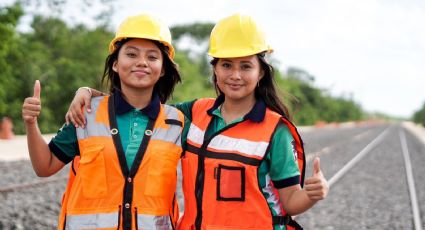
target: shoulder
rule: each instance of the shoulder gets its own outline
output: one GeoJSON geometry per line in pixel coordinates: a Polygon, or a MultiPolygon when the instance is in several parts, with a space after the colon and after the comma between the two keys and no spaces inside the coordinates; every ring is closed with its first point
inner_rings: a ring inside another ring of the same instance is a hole
{"type": "Polygon", "coordinates": [[[66,138],[72,139],[76,137],[75,132],[76,134],[76,129],[74,125],[71,123],[67,124],[64,124],[58,131],[56,135],[52,140],[55,140],[57,137],[66,138]]]}
{"type": "Polygon", "coordinates": [[[216,99],[217,98],[200,98],[195,100],[194,101],[194,102],[201,103],[214,103],[216,99]]]}
{"type": "Polygon", "coordinates": [[[289,128],[285,123],[281,122],[279,122],[276,127],[276,129],[273,138],[275,140],[291,140],[293,139],[292,134],[289,128]]]}
{"type": "Polygon", "coordinates": [[[175,120],[176,119],[179,117],[182,117],[183,115],[182,111],[177,108],[176,107],[164,104],[160,105],[162,106],[164,110],[166,115],[169,116],[174,116],[175,120]],[[177,117],[175,116],[179,116],[177,117]]]}
{"type": "Polygon", "coordinates": [[[111,96],[95,96],[97,97],[92,97],[91,100],[92,104],[94,102],[98,103],[104,100],[106,100],[111,96]]]}
{"type": "Polygon", "coordinates": [[[91,100],[91,107],[93,111],[95,111],[99,108],[102,108],[107,110],[108,106],[108,104],[109,96],[96,96],[98,97],[93,97],[91,100]]]}

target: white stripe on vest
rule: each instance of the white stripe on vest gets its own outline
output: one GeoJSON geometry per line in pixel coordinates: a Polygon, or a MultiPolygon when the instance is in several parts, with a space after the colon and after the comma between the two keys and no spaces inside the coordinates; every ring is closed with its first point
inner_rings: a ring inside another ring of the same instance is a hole
{"type": "MultiPolygon", "coordinates": [[[[221,134],[214,137],[211,141],[208,147],[218,151],[236,151],[243,154],[255,157],[260,157],[262,158],[265,154],[269,143],[262,141],[258,142],[246,140],[247,139],[233,138],[221,134]]],[[[195,125],[191,124],[188,134],[187,139],[194,143],[199,144],[197,145],[202,145],[204,138],[205,132],[195,125]]]]}

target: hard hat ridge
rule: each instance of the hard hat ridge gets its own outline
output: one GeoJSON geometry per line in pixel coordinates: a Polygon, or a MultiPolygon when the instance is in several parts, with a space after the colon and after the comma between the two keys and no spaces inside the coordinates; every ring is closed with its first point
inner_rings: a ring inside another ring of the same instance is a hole
{"type": "Polygon", "coordinates": [[[151,16],[147,14],[140,14],[142,15],[131,16],[122,22],[117,31],[114,39],[110,42],[109,49],[109,53],[111,53],[115,50],[116,46],[115,47],[116,42],[120,41],[127,38],[140,38],[158,41],[164,45],[169,48],[169,55],[172,60],[174,56],[174,48],[171,43],[172,40],[170,31],[167,25],[158,19],[151,16]]]}
{"type": "Polygon", "coordinates": [[[235,14],[219,21],[212,30],[210,38],[210,46],[208,54],[213,57],[218,58],[223,58],[242,57],[257,54],[263,52],[272,52],[271,48],[267,43],[265,34],[253,19],[252,17],[245,15],[235,14]]]}

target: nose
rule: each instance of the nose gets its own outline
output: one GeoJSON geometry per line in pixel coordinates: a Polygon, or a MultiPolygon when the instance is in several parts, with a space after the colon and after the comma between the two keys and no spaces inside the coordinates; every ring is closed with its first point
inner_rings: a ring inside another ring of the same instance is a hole
{"type": "Polygon", "coordinates": [[[137,66],[147,67],[148,66],[147,63],[146,58],[142,57],[140,57],[137,62],[137,66]]]}
{"type": "Polygon", "coordinates": [[[240,71],[237,69],[233,70],[231,72],[230,78],[233,80],[237,80],[241,79],[241,75],[242,75],[241,71],[240,71]]]}

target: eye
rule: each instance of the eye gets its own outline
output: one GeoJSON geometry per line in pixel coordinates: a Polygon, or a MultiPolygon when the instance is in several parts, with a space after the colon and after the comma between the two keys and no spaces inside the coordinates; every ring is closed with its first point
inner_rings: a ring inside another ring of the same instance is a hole
{"type": "Polygon", "coordinates": [[[253,67],[249,66],[251,65],[245,64],[241,66],[241,69],[244,70],[249,70],[253,67]]]}
{"type": "Polygon", "coordinates": [[[133,58],[137,56],[138,55],[134,52],[127,52],[126,55],[127,56],[131,58],[133,58]]]}
{"type": "Polygon", "coordinates": [[[160,58],[156,55],[148,55],[148,59],[152,61],[158,60],[160,58]]]}
{"type": "Polygon", "coordinates": [[[229,69],[231,66],[231,64],[226,62],[224,62],[224,64],[223,62],[221,66],[225,68],[225,69],[229,69]]]}

